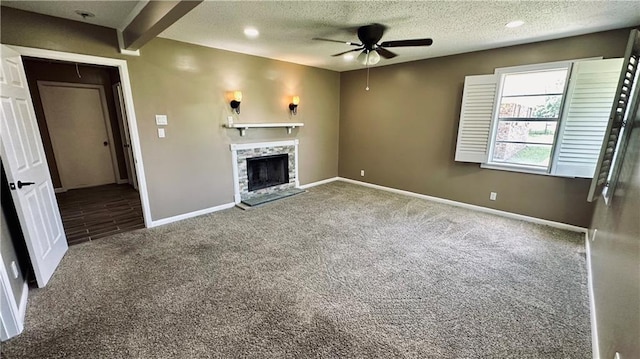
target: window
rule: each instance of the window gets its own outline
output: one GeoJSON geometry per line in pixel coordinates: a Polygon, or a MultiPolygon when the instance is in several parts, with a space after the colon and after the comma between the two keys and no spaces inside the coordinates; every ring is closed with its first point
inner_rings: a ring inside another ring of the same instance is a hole
{"type": "Polygon", "coordinates": [[[568,177],[593,177],[613,104],[623,59],[594,60],[568,61],[497,69],[493,75],[469,76],[465,78],[455,161],[479,163],[485,168],[568,177]]]}
{"type": "Polygon", "coordinates": [[[549,167],[554,146],[569,72],[569,64],[563,64],[559,67],[534,71],[505,73],[501,75],[501,90],[497,108],[496,124],[494,128],[494,139],[491,150],[490,163],[506,165],[526,166],[547,171],[549,167]]]}

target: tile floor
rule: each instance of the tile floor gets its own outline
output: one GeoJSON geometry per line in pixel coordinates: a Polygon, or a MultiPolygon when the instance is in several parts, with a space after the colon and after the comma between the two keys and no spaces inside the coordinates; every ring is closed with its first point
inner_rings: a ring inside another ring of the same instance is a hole
{"type": "Polygon", "coordinates": [[[128,184],[111,184],[94,187],[70,190],[66,192],[56,194],[68,243],[70,245],[105,237],[118,233],[144,228],[144,224],[139,193],[128,184]]]}

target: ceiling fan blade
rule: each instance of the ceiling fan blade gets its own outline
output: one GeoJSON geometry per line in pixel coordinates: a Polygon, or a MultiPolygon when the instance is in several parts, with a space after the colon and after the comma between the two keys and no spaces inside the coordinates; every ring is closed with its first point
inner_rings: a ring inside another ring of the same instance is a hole
{"type": "Polygon", "coordinates": [[[364,49],[365,48],[356,48],[358,49],[354,49],[343,52],[337,54],[331,55],[331,56],[335,57],[343,55],[351,52],[360,51],[364,49]]]}
{"type": "Polygon", "coordinates": [[[390,59],[393,58],[397,56],[398,55],[384,48],[379,46],[374,50],[376,51],[383,57],[386,59],[390,59]]]}
{"type": "Polygon", "coordinates": [[[433,40],[429,38],[425,38],[423,39],[400,40],[394,41],[389,41],[383,42],[379,45],[382,47],[400,47],[423,46],[430,46],[433,42],[433,40]]]}
{"type": "Polygon", "coordinates": [[[323,41],[340,43],[353,46],[357,46],[359,47],[363,45],[361,44],[355,43],[347,41],[338,40],[322,38],[312,38],[312,40],[316,40],[323,41]]]}

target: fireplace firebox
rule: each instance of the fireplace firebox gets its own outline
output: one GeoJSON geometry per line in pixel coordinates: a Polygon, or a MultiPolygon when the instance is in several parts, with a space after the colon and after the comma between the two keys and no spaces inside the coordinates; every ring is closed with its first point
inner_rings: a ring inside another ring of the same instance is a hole
{"type": "Polygon", "coordinates": [[[247,167],[248,191],[252,191],[287,183],[289,182],[288,154],[279,154],[275,155],[248,158],[246,159],[247,167]]]}

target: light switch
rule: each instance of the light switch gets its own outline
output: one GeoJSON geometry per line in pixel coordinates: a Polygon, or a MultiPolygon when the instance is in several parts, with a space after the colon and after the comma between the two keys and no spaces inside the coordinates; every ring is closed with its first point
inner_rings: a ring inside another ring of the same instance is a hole
{"type": "Polygon", "coordinates": [[[167,115],[155,115],[156,123],[156,125],[160,126],[164,126],[168,125],[168,120],[167,115]]]}
{"type": "Polygon", "coordinates": [[[158,137],[160,138],[164,138],[166,137],[165,133],[165,129],[163,128],[158,128],[158,137]]]}

